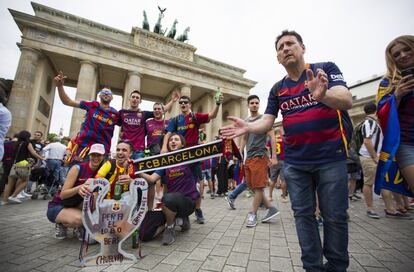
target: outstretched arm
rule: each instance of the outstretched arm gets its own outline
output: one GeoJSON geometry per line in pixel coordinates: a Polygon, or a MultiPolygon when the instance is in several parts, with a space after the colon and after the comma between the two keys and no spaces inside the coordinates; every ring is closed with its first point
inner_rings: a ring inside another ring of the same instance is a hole
{"type": "Polygon", "coordinates": [[[171,134],[171,132],[167,132],[164,136],[163,143],[160,153],[163,154],[168,152],[167,146],[169,138],[170,138],[171,134]]]}
{"type": "Polygon", "coordinates": [[[209,120],[213,120],[212,119],[216,118],[216,117],[218,113],[219,108],[222,103],[224,99],[223,95],[221,94],[218,101],[216,101],[216,103],[213,108],[211,112],[209,114],[209,120]]]}
{"type": "Polygon", "coordinates": [[[73,100],[68,96],[64,90],[63,83],[64,85],[64,80],[66,77],[61,70],[59,73],[54,79],[56,86],[57,87],[59,96],[63,104],[67,106],[75,107],[79,108],[80,106],[80,102],[73,100]]]}
{"type": "Polygon", "coordinates": [[[331,87],[328,92],[328,81],[327,74],[321,69],[317,69],[316,77],[311,69],[306,69],[307,79],[307,86],[314,99],[326,105],[331,108],[341,110],[346,110],[352,108],[352,96],[348,89],[344,86],[339,85],[331,87]]]}
{"type": "Polygon", "coordinates": [[[232,139],[239,136],[247,133],[264,134],[268,132],[272,127],[275,119],[275,115],[264,114],[262,118],[253,122],[248,123],[241,119],[233,116],[228,116],[228,120],[232,121],[233,123],[224,127],[220,129],[223,137],[232,139]]]}
{"type": "Polygon", "coordinates": [[[174,90],[172,93],[170,101],[164,106],[164,112],[167,112],[171,110],[173,103],[177,101],[179,98],[179,94],[177,90],[174,90]]]}

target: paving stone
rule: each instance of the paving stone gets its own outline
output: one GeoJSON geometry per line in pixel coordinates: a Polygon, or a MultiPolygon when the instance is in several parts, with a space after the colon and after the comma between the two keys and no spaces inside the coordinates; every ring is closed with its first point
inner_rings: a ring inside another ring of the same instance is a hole
{"type": "Polygon", "coordinates": [[[190,253],[178,251],[174,251],[163,260],[162,263],[178,266],[189,254],[190,253]]]}
{"type": "Polygon", "coordinates": [[[194,272],[199,271],[199,269],[201,266],[203,262],[201,261],[190,260],[186,259],[176,268],[175,272],[194,272]]]}
{"type": "Polygon", "coordinates": [[[283,257],[290,258],[290,254],[289,249],[288,247],[275,246],[271,246],[270,249],[270,255],[273,256],[283,257]]]}
{"type": "Polygon", "coordinates": [[[251,243],[243,242],[236,242],[233,247],[232,251],[237,252],[246,253],[250,253],[251,248],[252,244],[251,243]]]}
{"type": "Polygon", "coordinates": [[[269,257],[270,255],[269,250],[259,249],[255,249],[253,248],[250,253],[250,255],[249,259],[254,261],[269,262],[269,257]]]}
{"type": "Polygon", "coordinates": [[[246,267],[248,262],[249,254],[236,252],[231,252],[231,253],[227,260],[226,264],[229,265],[239,266],[246,267]]]}
{"type": "Polygon", "coordinates": [[[246,268],[242,267],[240,267],[227,265],[223,268],[222,272],[242,272],[246,271],[246,268]]]}
{"type": "Polygon", "coordinates": [[[192,260],[194,260],[205,261],[208,255],[210,254],[211,250],[209,249],[200,248],[196,248],[195,250],[191,252],[187,259],[192,260]]]}
{"type": "Polygon", "coordinates": [[[293,268],[291,260],[289,258],[275,257],[270,257],[270,267],[272,271],[281,271],[286,272],[293,271],[293,268]]]}
{"type": "Polygon", "coordinates": [[[225,257],[215,256],[208,256],[206,260],[204,262],[201,268],[206,270],[221,271],[224,266],[226,259],[225,257]]]}
{"type": "Polygon", "coordinates": [[[232,247],[227,245],[216,245],[211,252],[210,255],[221,256],[225,257],[229,256],[230,253],[232,249],[232,247]]]}
{"type": "Polygon", "coordinates": [[[258,272],[269,271],[270,269],[270,267],[269,262],[263,262],[257,261],[251,260],[253,261],[249,261],[247,268],[247,272],[258,272]]]}
{"type": "Polygon", "coordinates": [[[167,272],[174,271],[176,267],[176,266],[168,264],[161,263],[157,265],[157,266],[150,270],[148,271],[159,272],[167,272]]]}

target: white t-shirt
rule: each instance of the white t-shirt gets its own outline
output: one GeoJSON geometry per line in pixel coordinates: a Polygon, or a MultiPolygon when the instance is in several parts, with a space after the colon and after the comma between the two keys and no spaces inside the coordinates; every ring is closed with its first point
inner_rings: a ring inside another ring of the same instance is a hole
{"type": "MultiPolygon", "coordinates": [[[[367,138],[371,139],[372,143],[373,146],[377,154],[379,155],[380,151],[381,151],[383,139],[383,135],[381,129],[379,125],[375,120],[371,118],[367,118],[361,128],[362,135],[364,139],[367,138]]],[[[370,157],[370,155],[364,143],[363,143],[359,151],[359,154],[364,157],[370,157]]]]}

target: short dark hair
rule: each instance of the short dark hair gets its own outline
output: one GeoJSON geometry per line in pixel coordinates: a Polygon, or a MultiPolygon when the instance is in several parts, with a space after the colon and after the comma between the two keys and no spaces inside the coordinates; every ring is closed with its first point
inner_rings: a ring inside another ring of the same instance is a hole
{"type": "Polygon", "coordinates": [[[190,97],[189,97],[185,95],[182,96],[178,99],[180,100],[185,99],[189,101],[191,104],[191,100],[190,97]]]}
{"type": "Polygon", "coordinates": [[[132,94],[136,93],[137,94],[141,97],[139,98],[142,99],[142,95],[140,91],[136,89],[134,90],[130,93],[130,98],[132,95],[132,94]]]}
{"type": "Polygon", "coordinates": [[[276,37],[275,45],[276,51],[277,49],[277,44],[282,37],[287,36],[295,36],[298,41],[302,46],[303,44],[303,40],[301,36],[297,32],[293,30],[291,31],[287,30],[283,30],[281,34],[276,37]]]}
{"type": "Polygon", "coordinates": [[[248,95],[247,102],[248,104],[251,100],[255,99],[258,99],[260,102],[260,98],[256,95],[250,95],[249,97],[248,95]]]}
{"type": "Polygon", "coordinates": [[[167,148],[168,151],[173,151],[170,148],[169,144],[169,140],[170,140],[172,136],[178,135],[180,139],[182,146],[183,149],[186,145],[186,141],[184,137],[183,135],[182,137],[182,135],[175,132],[173,132],[170,136],[168,141],[167,148]]]}
{"type": "Polygon", "coordinates": [[[131,141],[127,140],[120,140],[117,144],[117,145],[123,143],[129,146],[131,154],[132,153],[134,152],[134,149],[131,141]]]}
{"type": "Polygon", "coordinates": [[[35,131],[35,135],[37,133],[41,135],[42,138],[43,136],[43,132],[39,131],[35,131]]]}
{"type": "Polygon", "coordinates": [[[367,114],[372,114],[376,113],[377,108],[375,103],[371,102],[367,104],[364,107],[364,112],[367,114]]]}

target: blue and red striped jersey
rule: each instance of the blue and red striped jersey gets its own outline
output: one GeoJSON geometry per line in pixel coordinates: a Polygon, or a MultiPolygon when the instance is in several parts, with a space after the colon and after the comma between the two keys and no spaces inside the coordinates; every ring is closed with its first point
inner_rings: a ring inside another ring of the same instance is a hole
{"type": "MultiPolygon", "coordinates": [[[[348,140],[352,132],[352,124],[347,111],[342,111],[333,109],[314,99],[306,86],[306,71],[304,71],[298,81],[294,81],[286,77],[272,87],[269,95],[267,107],[265,113],[277,116],[279,109],[283,117],[282,123],[285,133],[285,161],[292,164],[319,164],[342,160],[346,160],[346,148],[348,140]]],[[[333,62],[326,62],[324,63],[310,64],[308,67],[313,70],[316,76],[316,69],[323,69],[328,77],[328,93],[330,88],[340,85],[346,87],[346,83],[339,68],[333,62]]]]}
{"type": "Polygon", "coordinates": [[[100,103],[97,101],[80,101],[80,108],[86,110],[85,118],[80,130],[80,133],[76,143],[82,148],[77,148],[80,150],[85,147],[88,147],[95,143],[100,143],[104,145],[106,153],[109,154],[111,145],[111,141],[113,134],[114,128],[117,122],[117,110],[111,107],[106,109],[100,106],[100,103]]]}

